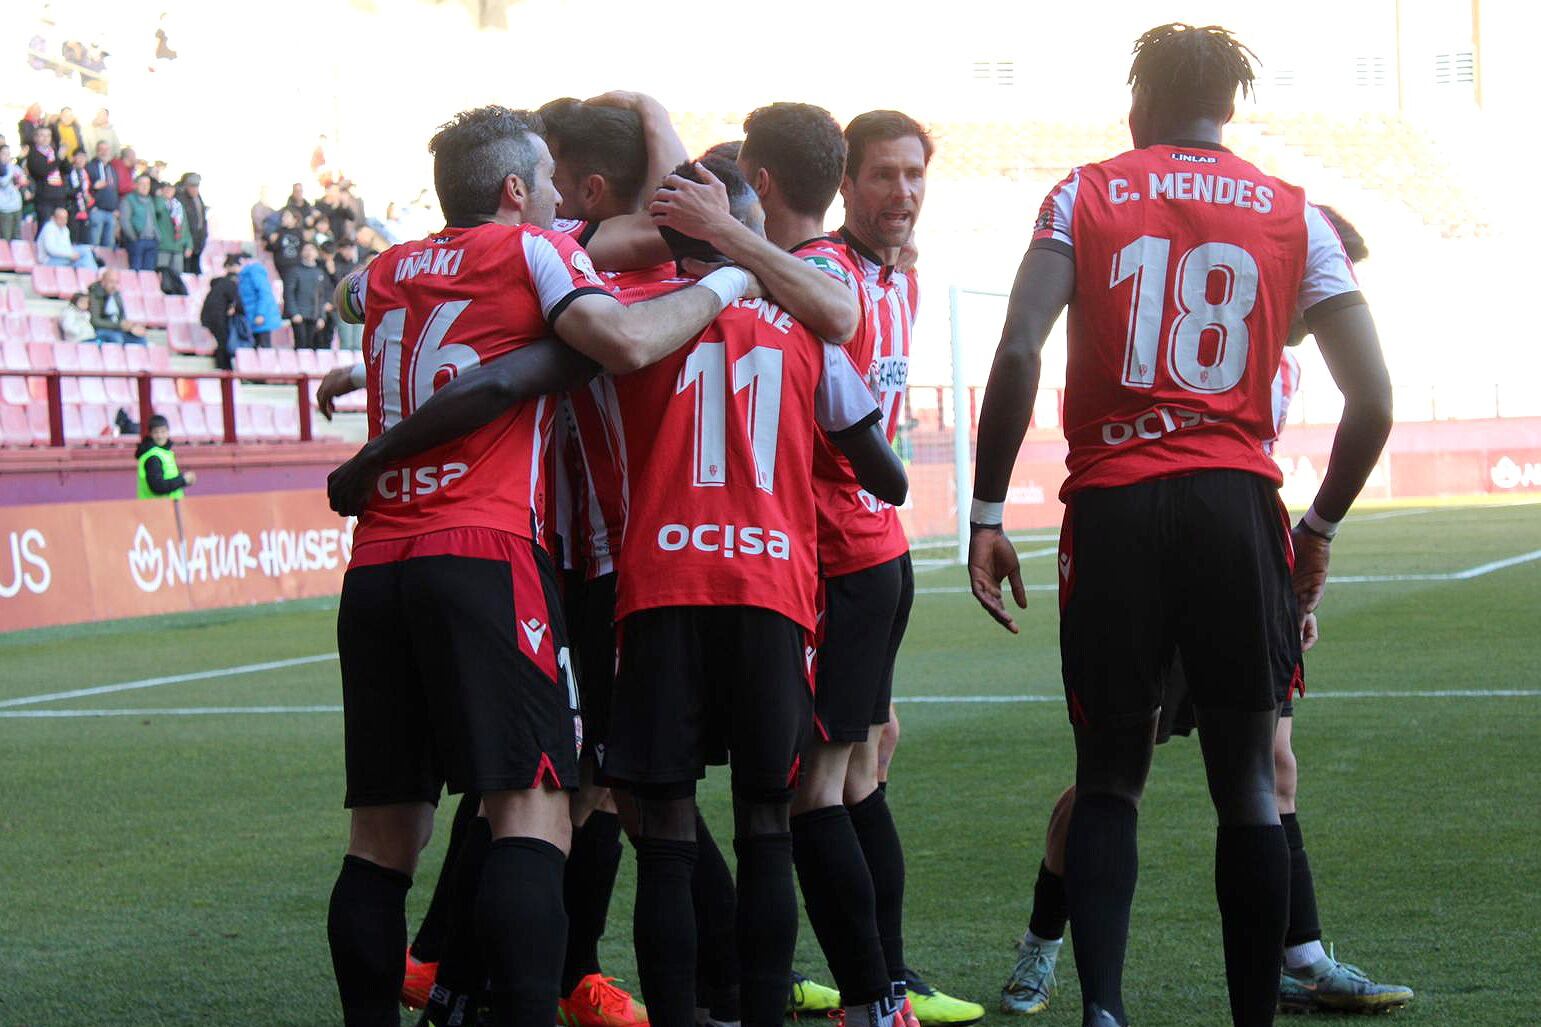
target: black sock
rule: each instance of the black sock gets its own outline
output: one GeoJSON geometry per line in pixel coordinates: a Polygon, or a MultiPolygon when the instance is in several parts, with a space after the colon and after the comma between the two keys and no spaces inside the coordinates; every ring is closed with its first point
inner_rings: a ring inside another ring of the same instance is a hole
{"type": "Polygon", "coordinates": [[[1137,878],[1137,809],[1131,802],[1110,795],[1078,795],[1068,829],[1065,882],[1071,922],[1076,925],[1073,944],[1085,1011],[1098,1007],[1112,1015],[1120,1025],[1126,1022],[1120,989],[1131,905],[1137,878]]]}
{"type": "Polygon", "coordinates": [[[443,953],[448,930],[450,894],[450,884],[466,828],[476,816],[480,803],[480,794],[471,792],[463,794],[454,816],[442,866],[427,910],[411,945],[411,954],[417,960],[430,963],[439,961],[443,953]]]}
{"type": "Polygon", "coordinates": [[[794,815],[790,821],[795,865],[807,912],[845,1006],[866,1005],[890,994],[890,979],[876,925],[876,904],[871,875],[864,858],[847,809],[843,805],[825,807],[794,815]]]}
{"type": "Polygon", "coordinates": [[[561,987],[562,996],[570,995],[582,978],[600,971],[598,944],[605,931],[608,911],[621,858],[619,818],[617,814],[595,810],[574,834],[564,877],[564,899],[569,919],[568,938],[561,987]]]}
{"type": "Polygon", "coordinates": [[[403,952],[406,944],[405,902],[412,882],[409,876],[356,856],[346,855],[331,895],[328,919],[328,937],[346,1027],[399,1027],[398,1003],[404,974],[403,952]]]}
{"type": "Polygon", "coordinates": [[[896,981],[903,979],[906,973],[903,946],[903,906],[905,882],[905,865],[902,845],[884,791],[880,788],[866,798],[849,808],[851,820],[872,878],[876,903],[876,920],[890,979],[896,981]]]}
{"type": "Polygon", "coordinates": [[[543,840],[527,837],[510,837],[493,840],[485,860],[476,913],[477,925],[488,967],[489,993],[496,1027],[550,1027],[555,1022],[567,923],[562,901],[562,885],[565,857],[561,850],[543,840]]]}
{"type": "MultiPolygon", "coordinates": [[[[1216,832],[1215,883],[1221,913],[1226,972],[1233,1022],[1238,1027],[1272,1024],[1277,1004],[1285,930],[1289,908],[1289,851],[1281,825],[1221,825],[1216,832]]],[[[1080,920],[1076,920],[1077,938],[1081,932],[1080,920]]]]}
{"type": "Polygon", "coordinates": [[[1045,863],[1041,861],[1034,889],[1034,901],[1028,929],[1037,937],[1046,940],[1062,939],[1069,916],[1068,905],[1064,878],[1052,872],[1045,863]]]}
{"type": "Polygon", "coordinates": [[[1306,944],[1323,938],[1317,906],[1314,882],[1296,813],[1281,814],[1281,820],[1290,854],[1290,894],[1289,917],[1285,943],[1286,947],[1306,944]]]}
{"type": "Polygon", "coordinates": [[[698,809],[696,821],[697,858],[691,884],[697,930],[697,1003],[709,1011],[714,1020],[726,1023],[740,1020],[739,980],[740,974],[736,932],[736,893],[733,875],[698,809]]]}
{"type": "Polygon", "coordinates": [[[443,952],[426,1010],[430,1023],[447,1027],[458,1026],[457,1009],[469,1008],[474,1017],[475,1002],[484,990],[488,968],[476,918],[481,884],[492,840],[489,820],[476,816],[465,829],[455,862],[441,878],[449,877],[448,895],[443,952]]]}
{"type": "Polygon", "coordinates": [[[792,840],[789,832],[736,838],[734,846],[738,859],[737,894],[737,932],[741,974],[740,996],[744,1027],[779,1027],[785,1015],[798,923],[795,885],[793,879],[792,840]]]}
{"type": "Polygon", "coordinates": [[[691,884],[697,857],[697,842],[639,837],[635,842],[638,866],[633,936],[640,983],[650,1022],[661,1027],[693,1027],[695,1014],[696,940],[691,884]]]}

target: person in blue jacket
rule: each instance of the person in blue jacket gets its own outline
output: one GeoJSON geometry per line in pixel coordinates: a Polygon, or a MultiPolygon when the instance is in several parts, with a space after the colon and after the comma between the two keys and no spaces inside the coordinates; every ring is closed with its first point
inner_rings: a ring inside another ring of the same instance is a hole
{"type": "Polygon", "coordinates": [[[270,334],[282,321],[281,313],[272,289],[265,266],[254,260],[244,260],[238,278],[239,294],[254,347],[264,348],[270,345],[270,334]]]}

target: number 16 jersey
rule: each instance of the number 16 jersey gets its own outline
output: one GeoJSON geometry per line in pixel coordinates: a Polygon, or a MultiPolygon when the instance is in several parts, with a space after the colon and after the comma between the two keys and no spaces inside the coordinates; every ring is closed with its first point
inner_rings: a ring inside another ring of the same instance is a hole
{"type": "Polygon", "coordinates": [[[1239,469],[1282,481],[1264,446],[1275,434],[1271,386],[1295,312],[1319,314],[1339,305],[1363,302],[1348,259],[1331,225],[1298,188],[1266,174],[1220,146],[1161,143],[1076,169],[1047,196],[1035,227],[1032,248],[1054,248],[1075,260],[1075,286],[1068,319],[1068,357],[1064,417],[1069,473],[1060,498],[1085,488],[1117,486],[1208,469],[1239,469]]]}

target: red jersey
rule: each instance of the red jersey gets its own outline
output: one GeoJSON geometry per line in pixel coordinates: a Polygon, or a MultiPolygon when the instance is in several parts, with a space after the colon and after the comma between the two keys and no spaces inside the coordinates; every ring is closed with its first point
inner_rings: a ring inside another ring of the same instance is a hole
{"type": "MultiPolygon", "coordinates": [[[[909,354],[919,287],[914,272],[899,272],[883,263],[843,228],[840,234],[805,243],[793,252],[851,287],[861,306],[859,330],[844,345],[854,365],[863,373],[882,414],[885,434],[891,443],[895,436],[907,386],[909,354]]],[[[821,572],[829,577],[852,573],[884,563],[908,552],[908,542],[896,510],[861,487],[845,457],[826,435],[819,435],[815,446],[814,480],[821,572]]]]}
{"type": "MultiPolygon", "coordinates": [[[[817,574],[812,465],[816,427],[832,432],[864,430],[881,416],[864,382],[842,348],[821,342],[787,313],[765,299],[735,301],[694,340],[655,365],[616,379],[628,464],[630,506],[619,568],[616,618],[653,607],[745,605],[774,610],[812,631],[817,574]]],[[[626,301],[644,300],[690,283],[676,280],[625,292],[626,301]]]]}
{"type": "Polygon", "coordinates": [[[1162,143],[1076,169],[1043,202],[1031,246],[1057,248],[1076,260],[1076,282],[1068,322],[1068,360],[1064,415],[1069,474],[1060,498],[1087,487],[1111,487],[1206,469],[1238,469],[1281,482],[1279,470],[1263,449],[1275,434],[1271,387],[1293,314],[1329,304],[1363,303],[1350,263],[1332,226],[1299,189],[1265,173],[1221,147],[1162,143]]]}
{"type": "MultiPolygon", "coordinates": [[[[585,294],[611,295],[581,247],[569,237],[528,225],[488,224],[467,228],[448,228],[429,238],[390,248],[354,279],[349,305],[365,314],[369,430],[372,437],[393,426],[461,372],[552,334],[551,323],[571,301],[585,294]]],[[[554,415],[551,399],[545,397],[515,407],[473,433],[388,468],[381,476],[355,531],[355,545],[462,527],[492,528],[543,542],[538,522],[544,517],[544,449],[554,415]]]]}

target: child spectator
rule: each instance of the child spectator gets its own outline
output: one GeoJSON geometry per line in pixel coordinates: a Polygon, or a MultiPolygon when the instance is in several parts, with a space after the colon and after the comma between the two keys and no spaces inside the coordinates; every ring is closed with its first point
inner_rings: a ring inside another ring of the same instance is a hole
{"type": "Polygon", "coordinates": [[[78,292],[72,296],[68,305],[62,309],[59,318],[62,335],[65,342],[80,343],[97,341],[97,334],[92,322],[90,310],[90,299],[86,293],[78,292]]]}
{"type": "Polygon", "coordinates": [[[277,302],[272,291],[266,268],[258,261],[246,260],[240,270],[238,276],[238,289],[248,328],[255,348],[266,348],[269,344],[270,334],[277,326],[281,316],[277,302]]]}

